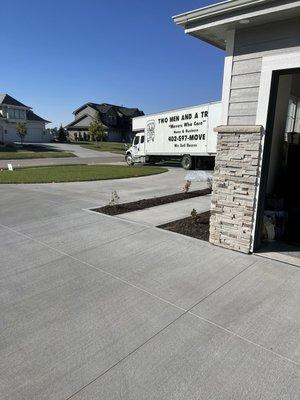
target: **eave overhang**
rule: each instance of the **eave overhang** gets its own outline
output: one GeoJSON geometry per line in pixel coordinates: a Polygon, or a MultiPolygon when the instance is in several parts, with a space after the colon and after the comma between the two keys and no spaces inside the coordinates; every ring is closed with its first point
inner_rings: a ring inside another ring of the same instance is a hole
{"type": "Polygon", "coordinates": [[[185,29],[185,33],[189,34],[213,45],[221,49],[226,49],[226,44],[227,32],[231,30],[246,29],[255,26],[278,21],[300,17],[300,1],[284,0],[231,0],[181,14],[173,17],[174,22],[185,29]]]}

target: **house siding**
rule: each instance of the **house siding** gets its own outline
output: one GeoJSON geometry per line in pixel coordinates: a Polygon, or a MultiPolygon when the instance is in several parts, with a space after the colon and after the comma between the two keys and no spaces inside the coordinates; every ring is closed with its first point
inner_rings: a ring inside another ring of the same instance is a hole
{"type": "Polygon", "coordinates": [[[85,107],[75,115],[75,120],[76,120],[87,114],[93,116],[97,115],[96,114],[96,110],[93,108],[89,106],[87,106],[85,107]]]}
{"type": "Polygon", "coordinates": [[[228,116],[228,125],[254,125],[256,122],[257,109],[262,63],[263,57],[272,55],[283,54],[287,52],[300,51],[300,23],[299,18],[276,23],[273,23],[246,29],[236,30],[235,39],[231,80],[228,116]]]}
{"type": "MultiPolygon", "coordinates": [[[[27,134],[25,137],[24,142],[31,142],[44,143],[49,142],[51,137],[50,134],[45,131],[45,123],[36,121],[27,121],[26,124],[27,130],[27,134]]],[[[0,141],[11,142],[20,141],[20,138],[17,133],[16,128],[16,123],[8,123],[4,121],[0,121],[0,141]]]]}

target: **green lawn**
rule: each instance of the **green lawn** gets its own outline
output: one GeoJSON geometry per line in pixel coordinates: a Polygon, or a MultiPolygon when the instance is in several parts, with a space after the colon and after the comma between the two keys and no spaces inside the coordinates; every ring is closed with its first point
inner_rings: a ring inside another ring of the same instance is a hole
{"type": "Polygon", "coordinates": [[[125,154],[125,148],[124,143],[114,142],[79,142],[80,146],[84,148],[91,149],[91,150],[104,151],[120,154],[125,154]]]}
{"type": "Polygon", "coordinates": [[[69,152],[60,151],[56,149],[40,145],[25,145],[23,146],[19,145],[11,146],[6,146],[0,147],[0,160],[24,159],[48,158],[58,158],[71,157],[75,157],[75,155],[69,152]]]}
{"type": "Polygon", "coordinates": [[[126,178],[144,176],[166,172],[166,168],[147,166],[134,166],[100,165],[66,165],[64,166],[30,167],[22,168],[18,168],[13,171],[4,170],[0,171],[0,184],[15,183],[44,183],[61,182],[84,181],[88,181],[114,179],[126,178]]]}

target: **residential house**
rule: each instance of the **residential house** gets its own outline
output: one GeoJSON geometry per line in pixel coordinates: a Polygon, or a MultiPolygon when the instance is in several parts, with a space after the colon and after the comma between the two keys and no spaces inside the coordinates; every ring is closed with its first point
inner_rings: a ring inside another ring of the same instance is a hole
{"type": "Polygon", "coordinates": [[[99,115],[104,129],[107,133],[107,140],[114,142],[130,141],[132,137],[132,118],[143,115],[145,114],[137,108],[130,108],[104,103],[100,104],[89,102],[76,109],[73,113],[75,120],[66,126],[70,139],[75,140],[88,140],[89,136],[89,127],[99,113],[99,115]]]}
{"type": "Polygon", "coordinates": [[[24,140],[26,142],[50,142],[50,135],[46,133],[45,125],[50,122],[42,118],[33,112],[32,108],[20,102],[7,94],[0,94],[0,142],[4,143],[11,142],[20,141],[20,138],[17,133],[16,128],[17,123],[21,122],[26,124],[27,134],[24,140]]]}
{"type": "Polygon", "coordinates": [[[300,167],[300,2],[289,0],[230,0],[174,16],[175,23],[183,27],[186,33],[225,51],[222,103],[223,113],[222,125],[216,129],[218,133],[218,141],[212,200],[212,215],[210,225],[210,243],[248,253],[268,246],[266,239],[276,239],[279,248],[288,244],[300,243],[299,227],[300,219],[299,171],[300,167]]]}

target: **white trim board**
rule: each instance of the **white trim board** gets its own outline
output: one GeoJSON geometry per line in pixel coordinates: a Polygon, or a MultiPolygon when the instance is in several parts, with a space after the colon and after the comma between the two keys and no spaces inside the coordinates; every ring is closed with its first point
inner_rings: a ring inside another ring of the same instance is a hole
{"type": "Polygon", "coordinates": [[[266,128],[268,114],[269,100],[271,88],[272,76],[274,71],[289,69],[300,68],[300,51],[296,52],[292,52],[279,55],[263,57],[260,84],[259,92],[257,113],[256,120],[256,125],[261,125],[266,128]]]}
{"type": "MultiPolygon", "coordinates": [[[[263,57],[258,101],[256,121],[256,125],[262,125],[265,131],[267,122],[272,80],[273,71],[295,69],[300,67],[300,52],[295,51],[279,55],[269,56],[263,57]]],[[[251,242],[250,251],[253,252],[257,216],[259,193],[263,156],[265,140],[265,135],[263,135],[261,149],[261,158],[259,168],[259,178],[255,200],[255,207],[251,242]]]]}
{"type": "Polygon", "coordinates": [[[234,48],[235,34],[235,30],[231,30],[227,32],[226,45],[226,54],[224,62],[223,82],[222,97],[222,125],[227,125],[228,121],[229,108],[231,88],[232,73],[233,63],[234,48]]]}

